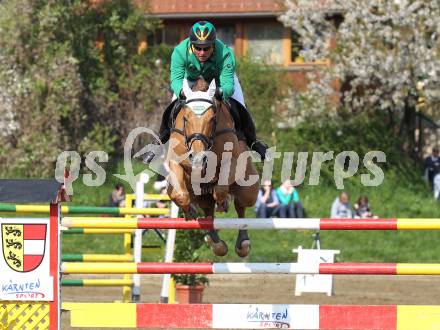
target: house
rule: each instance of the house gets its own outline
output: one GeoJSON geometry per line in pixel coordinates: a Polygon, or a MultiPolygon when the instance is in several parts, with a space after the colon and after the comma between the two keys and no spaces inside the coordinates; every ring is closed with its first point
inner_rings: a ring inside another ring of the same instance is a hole
{"type": "Polygon", "coordinates": [[[300,55],[301,43],[298,36],[291,28],[285,27],[277,19],[283,10],[283,2],[278,0],[196,0],[190,1],[168,0],[147,0],[149,5],[151,13],[161,19],[164,27],[148,38],[147,44],[158,44],[162,43],[174,45],[188,36],[189,28],[196,22],[200,20],[208,20],[215,25],[218,37],[234,50],[237,57],[245,55],[249,55],[252,59],[272,64],[289,71],[296,88],[305,89],[305,73],[318,65],[328,65],[328,62],[310,63],[305,63],[300,55]]]}
{"type": "MultiPolygon", "coordinates": [[[[227,45],[233,49],[237,57],[247,55],[258,61],[264,61],[289,72],[294,88],[298,90],[305,90],[307,86],[306,74],[318,66],[329,65],[328,61],[305,63],[301,55],[302,45],[299,36],[290,28],[283,25],[278,19],[279,15],[283,12],[283,0],[193,0],[189,1],[173,0],[134,0],[134,2],[149,7],[148,13],[161,19],[163,28],[148,36],[140,45],[142,52],[147,46],[163,43],[174,46],[187,37],[190,28],[196,21],[209,20],[216,26],[217,34],[227,45]]],[[[437,114],[427,112],[428,117],[417,117],[416,129],[417,151],[422,154],[433,145],[438,145],[440,140],[440,120],[437,114]]],[[[321,9],[328,10],[329,17],[337,27],[342,19],[341,13],[336,10],[332,9],[333,0],[310,0],[311,6],[317,6],[321,9]]],[[[329,40],[331,48],[336,46],[336,39],[329,40]]],[[[100,3],[106,0],[89,0],[95,3],[100,3]]],[[[344,89],[344,85],[339,86],[339,82],[335,82],[338,88],[344,89]]],[[[336,103],[341,100],[335,98],[336,103]]]]}

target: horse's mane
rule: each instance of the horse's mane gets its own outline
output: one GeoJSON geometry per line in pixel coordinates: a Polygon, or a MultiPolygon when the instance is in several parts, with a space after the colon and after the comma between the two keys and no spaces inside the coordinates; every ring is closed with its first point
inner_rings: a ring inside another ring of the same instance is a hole
{"type": "Polygon", "coordinates": [[[209,83],[202,77],[199,77],[197,81],[195,83],[192,88],[192,91],[201,91],[205,92],[208,91],[209,87],[209,83]]]}

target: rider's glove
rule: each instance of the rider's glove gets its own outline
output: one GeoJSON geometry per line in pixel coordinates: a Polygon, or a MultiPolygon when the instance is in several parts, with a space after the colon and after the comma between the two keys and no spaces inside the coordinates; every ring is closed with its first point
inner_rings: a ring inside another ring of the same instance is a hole
{"type": "Polygon", "coordinates": [[[223,92],[221,88],[219,87],[217,87],[215,92],[214,97],[219,100],[222,100],[223,96],[223,92]]]}

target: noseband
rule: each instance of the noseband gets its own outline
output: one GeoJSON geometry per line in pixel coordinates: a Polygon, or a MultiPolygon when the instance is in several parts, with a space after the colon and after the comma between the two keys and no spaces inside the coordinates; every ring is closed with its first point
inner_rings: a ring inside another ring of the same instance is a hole
{"type": "Polygon", "coordinates": [[[185,102],[185,106],[193,102],[205,102],[211,104],[214,112],[214,116],[211,120],[213,121],[213,127],[209,136],[209,137],[200,132],[194,133],[188,136],[186,132],[186,125],[188,121],[185,116],[183,119],[183,130],[174,127],[170,129],[172,132],[176,132],[183,135],[187,151],[190,151],[194,142],[200,140],[203,144],[206,150],[210,151],[212,149],[214,142],[214,138],[219,135],[230,132],[236,133],[234,129],[228,128],[224,129],[220,131],[216,132],[217,124],[217,112],[218,108],[215,102],[211,100],[200,98],[194,98],[196,99],[191,99],[185,102]]]}
{"type": "Polygon", "coordinates": [[[211,119],[213,122],[213,126],[209,137],[199,132],[194,133],[188,136],[186,134],[186,125],[188,120],[184,116],[183,121],[183,129],[185,141],[186,146],[188,151],[191,150],[193,143],[198,140],[202,141],[203,145],[204,145],[206,150],[211,150],[214,141],[215,133],[217,125],[217,105],[211,100],[200,99],[196,98],[197,99],[192,99],[187,101],[184,105],[188,105],[189,103],[201,101],[206,102],[212,105],[213,110],[214,114],[213,118],[211,119]]]}

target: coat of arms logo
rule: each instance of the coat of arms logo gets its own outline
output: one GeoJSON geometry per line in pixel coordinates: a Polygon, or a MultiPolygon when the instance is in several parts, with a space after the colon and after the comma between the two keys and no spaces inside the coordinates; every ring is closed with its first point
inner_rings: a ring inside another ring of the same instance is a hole
{"type": "Polygon", "coordinates": [[[40,265],[43,260],[45,252],[47,225],[45,224],[2,224],[1,229],[3,256],[6,262],[11,269],[18,272],[29,272],[35,270],[40,265]]]}

